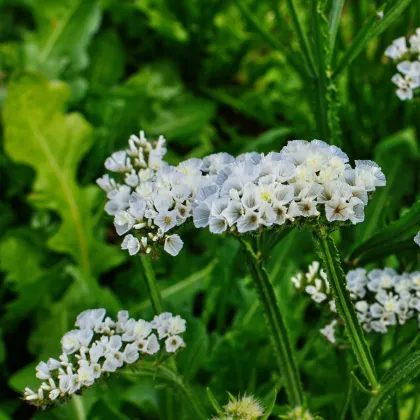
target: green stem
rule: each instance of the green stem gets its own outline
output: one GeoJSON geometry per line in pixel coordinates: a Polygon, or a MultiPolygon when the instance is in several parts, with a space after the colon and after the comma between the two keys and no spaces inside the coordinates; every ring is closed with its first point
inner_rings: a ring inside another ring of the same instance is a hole
{"type": "Polygon", "coordinates": [[[322,32],[321,11],[318,8],[318,0],[311,0],[312,9],[311,14],[313,22],[314,34],[314,40],[315,54],[316,58],[315,63],[317,67],[317,77],[316,84],[317,92],[316,96],[317,114],[317,119],[318,131],[321,135],[323,140],[329,142],[329,127],[328,104],[328,86],[326,73],[327,69],[326,64],[325,49],[324,40],[322,32]]]}
{"type": "Polygon", "coordinates": [[[171,386],[174,391],[178,393],[180,397],[184,399],[191,415],[191,418],[195,420],[206,420],[207,416],[203,408],[201,403],[195,394],[186,383],[182,381],[181,377],[172,370],[164,366],[154,366],[145,362],[141,366],[137,367],[135,371],[124,371],[122,372],[124,376],[130,376],[134,377],[141,376],[155,378],[159,379],[171,386]]]}
{"type": "MultiPolygon", "coordinates": [[[[164,312],[164,308],[162,298],[156,283],[156,280],[153,268],[151,264],[151,259],[147,256],[140,256],[139,259],[142,265],[144,272],[146,285],[148,290],[150,300],[156,316],[164,312]]],[[[177,368],[175,360],[171,357],[168,362],[169,366],[176,372],[177,368]]]]}
{"type": "Polygon", "coordinates": [[[260,303],[263,308],[271,342],[274,348],[278,364],[282,375],[284,379],[285,386],[289,401],[292,406],[302,406],[304,402],[304,397],[302,387],[294,353],[285,323],[279,309],[274,290],[267,273],[263,266],[263,261],[254,250],[250,242],[240,237],[247,258],[252,278],[259,297],[260,303]]]}
{"type": "Polygon", "coordinates": [[[139,259],[142,265],[145,276],[145,280],[151,302],[155,313],[158,314],[164,312],[162,300],[160,293],[156,284],[156,280],[153,268],[152,267],[150,259],[148,256],[140,256],[139,259]]]}
{"type": "Polygon", "coordinates": [[[374,363],[361,326],[359,322],[348,290],[346,286],[346,278],[342,268],[339,253],[331,236],[326,230],[321,229],[314,231],[314,236],[317,242],[320,256],[323,261],[336,305],[339,314],[344,321],[346,331],[357,360],[373,391],[377,391],[378,383],[376,376],[374,363]]]}

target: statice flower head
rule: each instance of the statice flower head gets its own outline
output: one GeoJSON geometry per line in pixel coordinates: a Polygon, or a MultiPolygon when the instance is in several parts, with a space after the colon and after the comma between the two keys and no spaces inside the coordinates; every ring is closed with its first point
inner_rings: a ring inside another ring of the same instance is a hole
{"type": "MultiPolygon", "coordinates": [[[[420,271],[398,274],[393,268],[374,269],[369,272],[361,267],[348,272],[346,276],[347,286],[354,304],[359,321],[366,332],[386,333],[390,327],[404,324],[411,319],[417,319],[420,327],[420,271]]],[[[328,303],[327,310],[334,318],[330,324],[321,329],[321,333],[332,343],[336,342],[335,334],[336,328],[340,325],[337,321],[337,312],[331,294],[326,276],[321,275],[321,271],[314,274],[314,269],[320,266],[314,261],[306,274],[302,273],[293,276],[291,280],[297,289],[310,295],[311,299],[318,303],[328,303]],[[311,289],[307,288],[311,286],[314,277],[324,284],[319,286],[319,290],[324,290],[325,298],[320,301],[311,289]],[[299,283],[295,280],[299,278],[299,283]]]]}
{"type": "Polygon", "coordinates": [[[405,37],[401,37],[393,41],[393,42],[385,51],[385,55],[393,60],[397,65],[398,72],[392,77],[392,81],[398,88],[396,92],[397,96],[402,100],[411,100],[419,93],[420,89],[420,28],[417,28],[414,34],[410,37],[408,43],[405,37]]]}
{"type": "Polygon", "coordinates": [[[202,175],[201,169],[203,162],[199,159],[192,158],[176,166],[172,166],[163,160],[166,152],[165,140],[161,135],[156,142],[151,142],[146,139],[142,131],[139,137],[132,135],[129,140],[129,147],[125,150],[116,152],[105,161],[105,168],[117,174],[118,180],[113,179],[107,174],[97,180],[98,185],[107,193],[108,202],[105,207],[105,211],[114,217],[114,224],[117,234],[124,237],[121,247],[131,255],[152,253],[156,257],[161,249],[173,256],[177,255],[183,247],[183,241],[175,231],[191,217],[196,189],[201,188],[214,181],[207,175],[202,175]]]}
{"type": "Polygon", "coordinates": [[[230,399],[229,403],[223,406],[223,415],[220,417],[213,418],[213,420],[254,420],[259,418],[264,415],[264,408],[256,398],[250,395],[245,395],[236,398],[230,395],[230,399]]]}
{"type": "Polygon", "coordinates": [[[100,378],[108,375],[127,365],[131,365],[144,358],[159,354],[173,354],[185,346],[182,335],[186,330],[186,322],[179,316],[174,316],[170,313],[164,313],[157,316],[150,322],[140,319],[130,318],[128,311],[119,311],[116,320],[106,317],[106,309],[93,309],[82,312],[77,318],[75,324],[77,328],[66,333],[61,340],[62,354],[56,359],[51,358],[46,362],[40,362],[36,368],[36,376],[41,382],[37,390],[33,390],[27,387],[24,392],[24,399],[29,403],[41,408],[45,408],[68,401],[74,394],[80,394],[95,383],[100,378]]]}
{"type": "Polygon", "coordinates": [[[211,155],[203,160],[202,170],[207,172],[215,181],[197,190],[193,212],[194,225],[198,228],[208,227],[212,233],[219,234],[227,231],[242,234],[249,232],[257,233],[268,228],[274,229],[295,224],[312,226],[322,222],[337,226],[350,223],[355,224],[364,221],[364,208],[367,204],[370,193],[378,187],[386,185],[385,177],[380,167],[372,161],[356,161],[355,168],[350,167],[348,156],[336,146],[331,146],[320,140],[307,141],[295,140],[289,142],[279,153],[273,152],[268,154],[246,153],[235,158],[226,154],[211,155]]]}

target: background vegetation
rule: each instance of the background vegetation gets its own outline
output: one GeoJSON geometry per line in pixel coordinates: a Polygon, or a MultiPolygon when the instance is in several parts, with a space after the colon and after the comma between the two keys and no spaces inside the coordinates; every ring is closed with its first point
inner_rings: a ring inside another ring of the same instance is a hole
{"type": "MultiPolygon", "coordinates": [[[[34,381],[34,367],[38,361],[59,354],[59,338],[72,327],[76,315],[86,308],[105,307],[112,313],[124,308],[136,316],[147,318],[153,314],[140,266],[119,249],[120,241],[103,209],[104,197],[94,181],[104,172],[103,161],[114,151],[124,147],[130,134],[144,129],[149,139],[162,134],[168,139],[170,163],[219,151],[233,153],[278,150],[289,140],[318,138],[338,144],[353,159],[374,159],[382,166],[388,182],[368,204],[366,222],[344,230],[337,239],[348,268],[356,266],[381,267],[388,265],[400,270],[419,269],[418,249],[412,239],[415,230],[382,230],[414,204],[419,195],[419,102],[401,103],[390,80],[395,68],[383,58],[383,50],[396,38],[412,32],[420,25],[420,4],[411,0],[389,1],[354,0],[346,2],[340,19],[340,2],[293,2],[304,31],[297,32],[289,1],[217,0],[0,0],[0,103],[3,113],[0,153],[0,276],[0,346],[0,419],[182,419],[185,401],[170,399],[158,377],[113,378],[66,406],[44,413],[35,411],[18,398],[21,390],[34,381]],[[376,12],[385,10],[383,20],[376,12]]],[[[183,234],[185,247],[176,259],[165,254],[153,264],[166,308],[187,318],[186,349],[176,357],[180,372],[204,402],[208,400],[204,389],[209,386],[221,404],[227,400],[226,389],[234,395],[247,391],[266,401],[273,387],[279,389],[274,415],[284,412],[286,401],[255,295],[237,242],[189,227],[183,234]]],[[[340,418],[357,418],[369,397],[353,386],[349,372],[355,362],[347,344],[331,347],[318,332],[324,321],[313,302],[295,292],[289,278],[317,257],[309,233],[292,231],[271,256],[270,273],[285,313],[297,354],[310,409],[326,419],[339,419],[347,395],[351,400],[349,411],[340,418]]],[[[384,373],[418,333],[415,321],[384,336],[374,333],[367,335],[380,373],[384,373]]],[[[401,390],[385,414],[385,418],[420,419],[419,379],[401,390]]]]}

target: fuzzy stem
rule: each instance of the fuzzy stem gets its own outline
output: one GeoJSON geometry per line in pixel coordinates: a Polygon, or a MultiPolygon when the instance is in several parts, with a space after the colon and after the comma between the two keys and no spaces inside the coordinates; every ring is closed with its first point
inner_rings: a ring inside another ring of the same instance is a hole
{"type": "Polygon", "coordinates": [[[139,258],[142,265],[145,276],[145,281],[148,291],[149,295],[154,311],[157,315],[164,312],[162,300],[160,293],[156,284],[156,280],[149,256],[142,256],[139,258]]]}
{"type": "Polygon", "coordinates": [[[291,406],[302,406],[304,402],[304,396],[299,374],[294,353],[285,323],[279,309],[274,290],[267,273],[263,265],[263,261],[254,250],[250,242],[240,237],[245,252],[247,257],[249,267],[260,302],[265,314],[265,318],[269,332],[270,339],[275,351],[277,361],[284,380],[286,392],[291,406]]]}
{"type": "Polygon", "coordinates": [[[322,229],[318,230],[314,230],[314,236],[318,245],[318,252],[324,264],[329,282],[339,315],[344,321],[345,327],[349,340],[358,362],[364,374],[369,382],[373,392],[377,391],[378,383],[376,376],[374,363],[367,343],[364,336],[363,330],[359,322],[348,290],[346,286],[346,278],[341,265],[340,256],[335,244],[328,231],[322,229]]]}

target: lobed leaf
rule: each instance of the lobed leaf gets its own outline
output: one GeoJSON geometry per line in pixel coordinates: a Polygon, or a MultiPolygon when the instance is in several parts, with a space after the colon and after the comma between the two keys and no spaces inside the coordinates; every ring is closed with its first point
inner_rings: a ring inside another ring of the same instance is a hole
{"type": "Polygon", "coordinates": [[[77,183],[76,176],[80,161],[92,144],[92,126],[78,113],[64,114],[63,110],[70,93],[67,86],[60,82],[50,82],[40,74],[29,72],[16,74],[10,84],[4,111],[5,141],[5,150],[13,160],[33,167],[37,173],[30,200],[37,208],[48,209],[56,212],[61,218],[60,229],[49,238],[47,245],[53,251],[68,254],[79,264],[86,273],[99,274],[119,264],[123,258],[123,254],[99,239],[95,220],[93,214],[97,207],[99,189],[93,186],[82,188],[77,183]]]}

